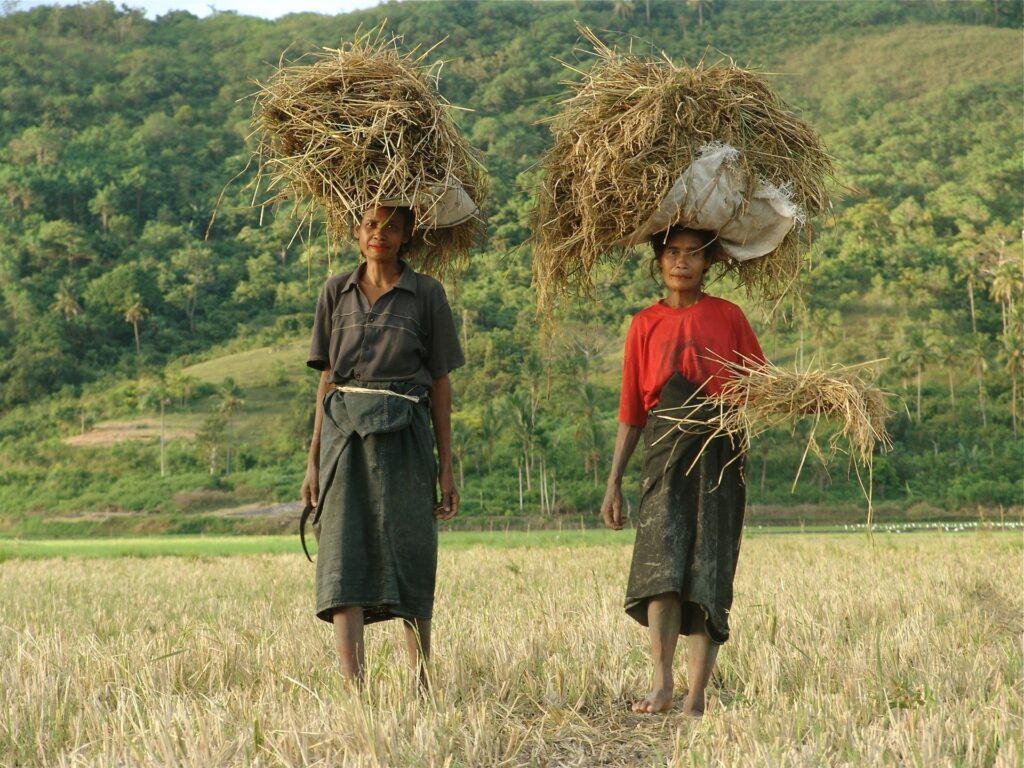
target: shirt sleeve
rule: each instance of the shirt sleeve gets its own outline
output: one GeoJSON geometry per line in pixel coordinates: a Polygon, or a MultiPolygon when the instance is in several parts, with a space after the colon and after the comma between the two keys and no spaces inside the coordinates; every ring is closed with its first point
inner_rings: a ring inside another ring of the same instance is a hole
{"type": "Polygon", "coordinates": [[[431,291],[428,307],[430,318],[430,331],[426,346],[427,350],[426,367],[433,379],[441,378],[451,371],[464,365],[465,359],[457,334],[453,317],[443,286],[439,283],[435,283],[434,290],[431,291]]]}
{"type": "Polygon", "coordinates": [[[622,388],[620,396],[619,421],[625,424],[636,427],[643,427],[646,423],[646,412],[644,408],[640,380],[640,361],[641,357],[640,340],[641,334],[635,317],[627,333],[623,362],[622,388]]]}
{"type": "Polygon", "coordinates": [[[317,302],[314,318],[310,350],[307,362],[308,367],[321,371],[327,369],[330,364],[330,343],[332,328],[333,302],[326,283],[321,292],[317,302]]]}
{"type": "Polygon", "coordinates": [[[742,311],[737,308],[736,329],[737,336],[736,351],[742,358],[741,363],[748,364],[752,361],[758,363],[764,364],[766,360],[756,335],[742,311]]]}

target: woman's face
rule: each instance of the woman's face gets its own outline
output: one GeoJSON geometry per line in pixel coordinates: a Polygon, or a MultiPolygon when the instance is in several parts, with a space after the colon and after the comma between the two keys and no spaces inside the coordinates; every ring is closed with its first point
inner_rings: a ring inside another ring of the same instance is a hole
{"type": "Polygon", "coordinates": [[[364,213],[362,219],[354,228],[360,252],[368,261],[390,262],[397,261],[399,251],[403,243],[408,241],[406,230],[405,211],[388,207],[378,207],[364,213]]]}
{"type": "Polygon", "coordinates": [[[670,236],[658,261],[665,286],[672,292],[690,292],[700,289],[704,273],[708,265],[708,258],[700,236],[690,232],[680,232],[670,236]]]}

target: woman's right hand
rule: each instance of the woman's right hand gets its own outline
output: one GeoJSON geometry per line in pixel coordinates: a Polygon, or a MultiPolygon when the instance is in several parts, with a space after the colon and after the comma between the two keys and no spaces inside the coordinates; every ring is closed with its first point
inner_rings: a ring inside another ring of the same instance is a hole
{"type": "Polygon", "coordinates": [[[319,493],[319,470],[318,463],[310,460],[307,466],[306,473],[301,488],[301,499],[304,505],[315,507],[317,505],[319,493]]]}
{"type": "Polygon", "coordinates": [[[613,480],[609,480],[601,507],[601,513],[606,527],[615,530],[621,530],[624,524],[622,517],[622,498],[621,485],[613,480]]]}
{"type": "Polygon", "coordinates": [[[605,526],[614,530],[621,530],[623,526],[621,481],[628,462],[642,434],[643,428],[620,422],[618,428],[612,462],[612,466],[609,472],[605,495],[601,505],[601,511],[605,526]]]}

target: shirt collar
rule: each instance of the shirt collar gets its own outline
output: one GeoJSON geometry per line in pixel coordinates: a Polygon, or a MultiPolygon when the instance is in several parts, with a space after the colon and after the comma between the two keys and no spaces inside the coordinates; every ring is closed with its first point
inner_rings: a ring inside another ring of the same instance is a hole
{"type": "MultiPolygon", "coordinates": [[[[417,276],[415,272],[405,261],[400,259],[399,263],[402,268],[398,281],[394,287],[415,295],[417,291],[417,276]]],[[[361,262],[357,268],[352,271],[342,287],[341,292],[344,293],[357,287],[359,279],[363,274],[365,270],[365,262],[361,262]]]]}

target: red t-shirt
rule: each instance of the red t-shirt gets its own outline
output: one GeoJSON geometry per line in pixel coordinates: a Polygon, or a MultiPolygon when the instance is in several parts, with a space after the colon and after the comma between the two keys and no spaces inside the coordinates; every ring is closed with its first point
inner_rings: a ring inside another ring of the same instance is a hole
{"type": "Polygon", "coordinates": [[[710,395],[720,393],[723,383],[732,375],[716,359],[721,358],[730,362],[743,363],[745,358],[764,361],[764,356],[755,334],[740,307],[726,300],[705,295],[695,304],[682,308],[670,308],[660,302],[642,310],[634,316],[627,335],[624,358],[619,421],[639,428],[646,424],[647,412],[658,403],[662,386],[677,371],[696,385],[704,385],[703,392],[710,395]]]}

